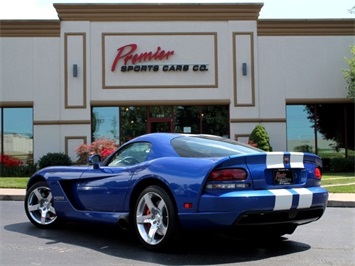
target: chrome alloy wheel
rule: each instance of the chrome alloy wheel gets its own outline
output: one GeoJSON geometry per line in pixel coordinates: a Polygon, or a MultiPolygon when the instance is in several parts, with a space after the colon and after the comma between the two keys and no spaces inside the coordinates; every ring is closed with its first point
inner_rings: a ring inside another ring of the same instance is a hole
{"type": "Polygon", "coordinates": [[[30,189],[28,197],[26,197],[26,210],[32,223],[36,225],[43,226],[47,226],[53,223],[57,218],[56,212],[53,206],[52,201],[52,193],[47,185],[42,185],[38,186],[34,186],[34,188],[30,189]]]}
{"type": "Polygon", "coordinates": [[[149,245],[156,245],[160,243],[164,238],[169,228],[169,214],[167,206],[162,196],[155,192],[148,192],[140,198],[137,206],[136,213],[136,225],[140,236],[145,243],[149,245]]]}

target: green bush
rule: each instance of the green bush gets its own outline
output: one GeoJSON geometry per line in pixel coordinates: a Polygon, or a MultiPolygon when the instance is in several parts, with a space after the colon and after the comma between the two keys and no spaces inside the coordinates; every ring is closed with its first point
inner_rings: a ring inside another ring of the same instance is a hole
{"type": "Polygon", "coordinates": [[[37,171],[37,164],[25,164],[27,165],[14,166],[10,166],[0,165],[0,177],[28,177],[30,176],[37,171]]]}
{"type": "Polygon", "coordinates": [[[332,158],[326,157],[327,158],[322,157],[323,169],[323,171],[330,172],[331,166],[332,158]]]}
{"type": "Polygon", "coordinates": [[[251,133],[249,137],[249,144],[265,151],[272,151],[272,146],[271,148],[269,136],[265,128],[261,125],[257,125],[251,133]]]}
{"type": "Polygon", "coordinates": [[[43,156],[39,159],[38,164],[39,168],[41,169],[45,167],[52,166],[69,166],[73,163],[72,162],[69,156],[63,153],[47,153],[47,154],[43,156]]]}
{"type": "Polygon", "coordinates": [[[354,158],[353,158],[347,157],[349,158],[332,158],[330,161],[329,167],[329,171],[334,172],[349,172],[354,171],[354,158]]]}

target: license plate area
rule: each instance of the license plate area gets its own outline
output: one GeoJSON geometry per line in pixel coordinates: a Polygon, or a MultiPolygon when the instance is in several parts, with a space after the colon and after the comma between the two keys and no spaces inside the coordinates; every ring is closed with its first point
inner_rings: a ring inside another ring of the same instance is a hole
{"type": "Polygon", "coordinates": [[[273,181],[274,185],[287,185],[294,184],[294,178],[293,171],[290,169],[275,169],[273,172],[273,181]]]}

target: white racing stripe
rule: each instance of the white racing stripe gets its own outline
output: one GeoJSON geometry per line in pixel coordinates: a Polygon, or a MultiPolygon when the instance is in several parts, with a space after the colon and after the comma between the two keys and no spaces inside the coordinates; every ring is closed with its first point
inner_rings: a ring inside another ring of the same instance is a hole
{"type": "Polygon", "coordinates": [[[266,168],[270,169],[271,168],[284,168],[283,158],[284,154],[283,152],[267,152],[266,161],[266,168]]]}
{"type": "Polygon", "coordinates": [[[307,208],[311,207],[313,199],[313,193],[309,190],[305,188],[300,188],[296,189],[292,189],[299,194],[299,199],[298,208],[307,208]]]}
{"type": "Polygon", "coordinates": [[[290,164],[291,168],[304,168],[303,159],[304,154],[303,153],[291,152],[290,155],[290,164]]]}
{"type": "Polygon", "coordinates": [[[293,196],[291,192],[285,189],[277,189],[273,190],[269,190],[271,193],[275,195],[275,201],[274,210],[286,210],[291,209],[292,205],[293,196]]]}
{"type": "MultiPolygon", "coordinates": [[[[291,190],[283,189],[275,189],[271,190],[267,190],[270,192],[275,196],[275,203],[273,211],[274,210],[287,210],[291,209],[293,200],[293,197],[297,195],[296,194],[292,194],[291,190]]],[[[296,189],[292,189],[292,191],[296,192],[299,197],[298,206],[297,204],[297,209],[306,208],[308,208],[312,206],[313,197],[313,193],[309,190],[305,188],[294,188],[296,189]]]]}
{"type": "MultiPolygon", "coordinates": [[[[269,169],[285,168],[284,161],[284,157],[285,153],[283,152],[267,152],[266,161],[266,168],[269,169]]],[[[303,157],[304,157],[304,153],[296,152],[289,152],[291,153],[287,153],[290,157],[290,164],[291,168],[304,168],[303,157]]]]}

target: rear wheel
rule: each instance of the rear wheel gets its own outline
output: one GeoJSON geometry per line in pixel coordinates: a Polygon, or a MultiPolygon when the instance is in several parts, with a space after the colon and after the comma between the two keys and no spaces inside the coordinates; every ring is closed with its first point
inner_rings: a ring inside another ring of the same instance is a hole
{"type": "Polygon", "coordinates": [[[38,182],[33,185],[26,193],[24,205],[26,214],[30,221],[35,225],[40,228],[49,228],[59,224],[55,209],[53,205],[53,201],[52,194],[48,185],[46,182],[38,182]]]}
{"type": "Polygon", "coordinates": [[[139,196],[135,206],[134,215],[134,223],[137,234],[138,237],[145,247],[152,249],[165,249],[171,245],[176,238],[178,228],[177,217],[173,202],[167,192],[159,186],[150,186],[145,189],[142,192],[139,196]]]}

